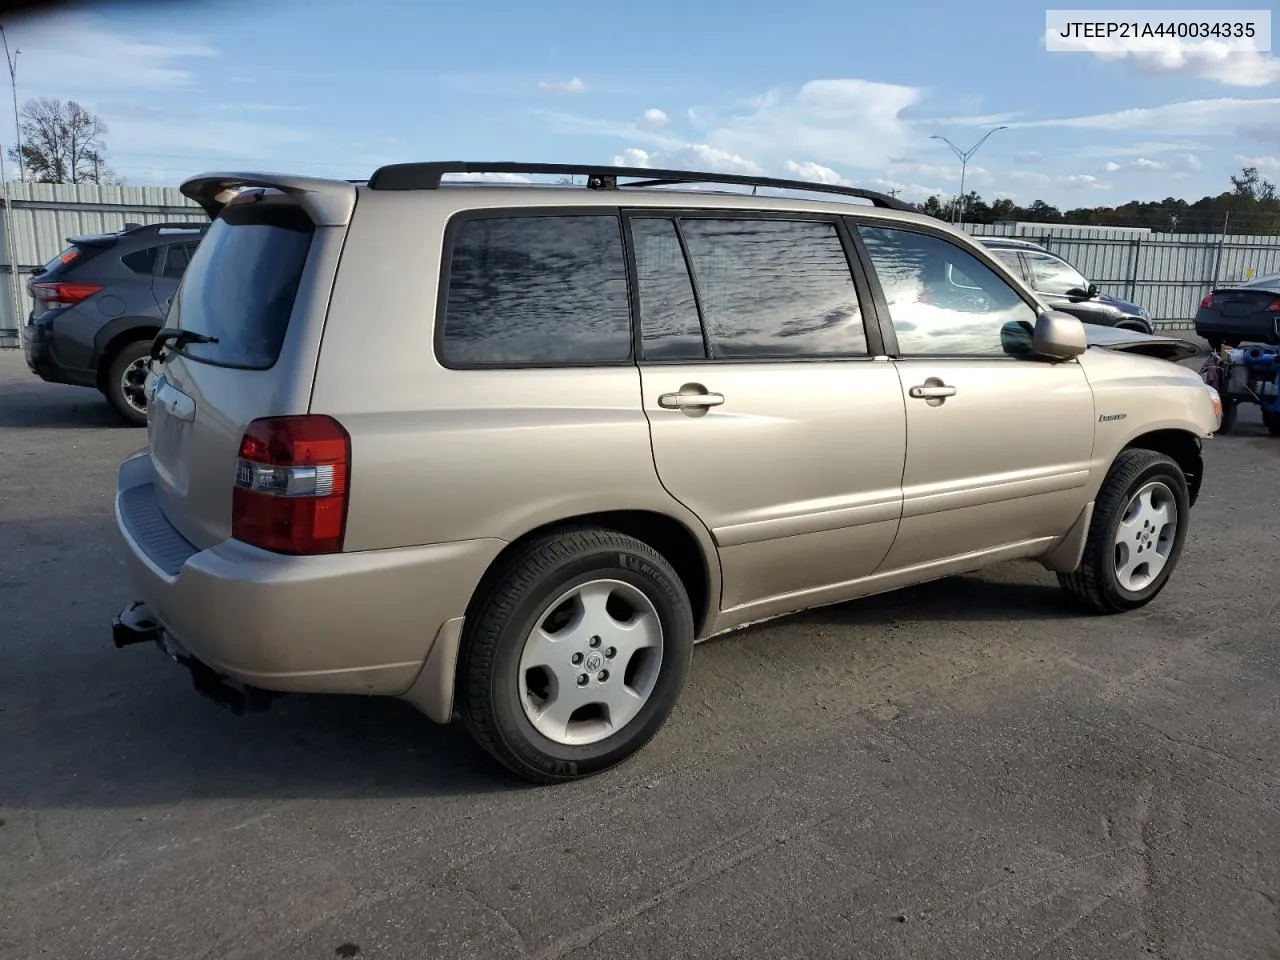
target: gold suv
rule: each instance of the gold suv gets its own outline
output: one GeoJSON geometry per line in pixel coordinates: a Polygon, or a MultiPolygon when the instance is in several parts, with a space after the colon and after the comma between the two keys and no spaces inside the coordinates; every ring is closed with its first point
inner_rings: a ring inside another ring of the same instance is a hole
{"type": "Polygon", "coordinates": [[[883,194],[837,186],[700,173],[536,164],[417,163],[382,167],[365,183],[255,174],[205,174],[182,186],[212,217],[152,349],[147,448],[121,463],[115,510],[139,596],[112,624],[117,645],[152,640],[189,669],[199,691],[238,711],[287,690],[403,697],[436,722],[460,718],[483,747],[522,777],[549,783],[597,773],[630,756],[654,735],[678,700],[695,642],[756,621],[1021,558],[1043,563],[1085,609],[1114,614],[1147,604],[1166,584],[1178,561],[1202,475],[1201,442],[1219,426],[1219,398],[1193,371],[1169,361],[1185,342],[1081,323],[1051,310],[985,249],[958,231],[883,194]],[[475,180],[475,174],[561,177],[558,185],[475,180]]]}

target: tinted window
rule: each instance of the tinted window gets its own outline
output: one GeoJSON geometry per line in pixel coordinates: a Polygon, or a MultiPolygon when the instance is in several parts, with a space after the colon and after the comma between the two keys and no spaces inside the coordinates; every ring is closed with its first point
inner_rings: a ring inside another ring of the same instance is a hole
{"type": "Polygon", "coordinates": [[[123,256],[120,261],[131,271],[140,275],[151,275],[154,271],[160,248],[156,247],[151,247],[138,250],[123,256]]]}
{"type": "Polygon", "coordinates": [[[779,358],[866,354],[867,350],[857,294],[836,227],[830,222],[701,218],[681,221],[693,267],[713,358],[775,357],[779,358]]]}
{"type": "Polygon", "coordinates": [[[454,234],[443,331],[442,358],[448,364],[507,365],[625,361],[631,357],[631,331],[627,281],[619,219],[612,215],[572,215],[470,219],[461,223],[454,234]]]}
{"type": "Polygon", "coordinates": [[[1088,288],[1088,282],[1077,270],[1058,258],[1043,253],[1027,252],[1026,256],[1031,270],[1034,286],[1039,291],[1051,294],[1064,295],[1071,291],[1082,291],[1088,288]]]}
{"type": "Polygon", "coordinates": [[[176,243],[169,245],[162,274],[165,278],[180,279],[183,275],[196,246],[195,244],[185,243],[176,243]]]}
{"type": "Polygon", "coordinates": [[[230,366],[264,368],[274,364],[284,339],[314,231],[312,221],[298,208],[288,204],[229,205],[212,225],[191,260],[175,298],[169,321],[180,327],[218,338],[217,344],[190,344],[183,349],[189,356],[230,366]]]}
{"type": "Polygon", "coordinates": [[[1019,335],[1034,327],[1035,311],[1002,279],[970,253],[943,238],[894,228],[859,226],[859,232],[869,252],[885,296],[901,353],[909,355],[1000,355],[1006,353],[1002,344],[1012,339],[1005,325],[1012,322],[1029,324],[1019,335]]]}
{"type": "Polygon", "coordinates": [[[641,319],[643,354],[647,359],[705,359],[705,351],[700,320],[690,276],[673,221],[668,219],[632,219],[631,227],[636,263],[641,319]]]}

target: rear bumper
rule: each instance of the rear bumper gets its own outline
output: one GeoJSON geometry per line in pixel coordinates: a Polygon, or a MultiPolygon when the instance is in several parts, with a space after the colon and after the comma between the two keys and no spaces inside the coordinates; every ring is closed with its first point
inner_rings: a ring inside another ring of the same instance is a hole
{"type": "Polygon", "coordinates": [[[117,481],[116,518],[137,595],[173,648],[222,677],[261,690],[401,696],[414,691],[411,699],[430,714],[448,715],[447,705],[420,702],[423,689],[451,698],[453,657],[431,657],[429,670],[449,672],[449,676],[423,676],[436,636],[450,634],[445,625],[462,617],[477,582],[506,543],[492,539],[312,557],[274,555],[231,538],[205,551],[194,548],[166,521],[155,500],[151,462],[145,451],[122,462],[117,481]]]}
{"type": "Polygon", "coordinates": [[[92,386],[96,383],[94,371],[90,371],[68,368],[59,363],[48,326],[28,323],[23,332],[23,342],[24,356],[28,369],[43,380],[52,383],[82,386],[92,386]]]}
{"type": "Polygon", "coordinates": [[[1235,339],[1243,342],[1258,341],[1273,343],[1280,342],[1280,319],[1272,314],[1258,313],[1240,317],[1223,316],[1218,310],[1199,310],[1194,323],[1196,333],[1202,336],[1212,335],[1235,339]]]}

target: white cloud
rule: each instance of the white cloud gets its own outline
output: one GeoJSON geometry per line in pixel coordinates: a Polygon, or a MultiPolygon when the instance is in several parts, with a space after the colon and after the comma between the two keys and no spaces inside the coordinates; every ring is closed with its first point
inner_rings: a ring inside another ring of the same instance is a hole
{"type": "Polygon", "coordinates": [[[1280,173],[1280,156],[1236,156],[1235,160],[1244,167],[1256,167],[1261,173],[1280,173]]]}
{"type": "Polygon", "coordinates": [[[644,111],[642,118],[645,123],[653,127],[658,128],[666,125],[669,121],[668,115],[660,109],[656,108],[649,108],[644,111]]]}
{"type": "Polygon", "coordinates": [[[613,157],[612,162],[615,166],[685,170],[748,175],[762,175],[764,171],[762,167],[750,160],[705,144],[685,144],[675,149],[659,153],[651,153],[643,149],[632,147],[613,157]]]}
{"type": "Polygon", "coordinates": [[[777,155],[782,151],[810,156],[818,163],[871,167],[883,166],[888,157],[898,154],[918,140],[918,133],[900,114],[922,98],[918,88],[854,79],[814,80],[793,91],[773,89],[762,97],[752,112],[723,118],[705,133],[705,142],[731,153],[764,157],[777,155]]]}
{"type": "Polygon", "coordinates": [[[1130,169],[1143,172],[1169,174],[1177,176],[1200,171],[1203,167],[1202,161],[1193,154],[1183,154],[1164,160],[1157,160],[1146,157],[1139,157],[1126,164],[1111,161],[1105,164],[1103,170],[1108,173],[1114,173],[1123,169],[1130,169]]]}
{"type": "Polygon", "coordinates": [[[1076,44],[1077,48],[1089,52],[1104,61],[1124,60],[1137,71],[1149,74],[1173,74],[1214,81],[1227,86],[1258,87],[1280,81],[1280,59],[1270,54],[1251,50],[1234,50],[1221,41],[1201,41],[1191,45],[1176,38],[1152,38],[1145,44],[1146,49],[1122,51],[1106,48],[1107,39],[1081,39],[1076,44]]]}
{"type": "Polygon", "coordinates": [[[79,98],[127,90],[167,90],[190,87],[197,81],[192,62],[218,57],[220,52],[197,37],[156,31],[126,32],[111,27],[105,18],[79,12],[50,14],[24,21],[9,29],[11,47],[22,49],[20,85],[28,91],[79,98]]]}
{"type": "Polygon", "coordinates": [[[1121,164],[1114,161],[1109,161],[1104,165],[1103,170],[1109,173],[1113,173],[1121,169],[1121,164]]]}
{"type": "Polygon", "coordinates": [[[1167,165],[1161,162],[1148,159],[1144,157],[1140,157],[1132,162],[1131,165],[1134,169],[1153,171],[1162,171],[1166,169],[1167,165]]]}
{"type": "Polygon", "coordinates": [[[1083,174],[1071,174],[1058,177],[1055,183],[1067,189],[1081,190],[1086,189],[1106,189],[1110,188],[1110,183],[1093,175],[1083,174]]]}
{"type": "Polygon", "coordinates": [[[1020,128],[1052,127],[1109,130],[1138,134],[1186,135],[1188,131],[1229,135],[1238,127],[1255,122],[1259,116],[1280,108],[1280,98],[1260,99],[1216,98],[1171,103],[1153,107],[1135,108],[1100,114],[1019,122],[1009,126],[1020,128]]]}
{"type": "Polygon", "coordinates": [[[586,87],[585,83],[576,76],[567,81],[540,81],[538,84],[538,89],[544,92],[559,93],[580,93],[585,91],[586,87]]]}
{"type": "Polygon", "coordinates": [[[942,187],[916,183],[904,182],[882,177],[875,177],[867,181],[869,186],[886,193],[895,193],[898,197],[909,201],[926,199],[931,196],[939,196],[948,198],[952,195],[952,191],[942,187]]]}
{"type": "Polygon", "coordinates": [[[847,185],[850,183],[836,171],[831,168],[810,161],[798,162],[788,159],[785,166],[788,174],[793,178],[827,184],[842,184],[847,185]]]}
{"type": "MultiPolygon", "coordinates": [[[[961,167],[960,162],[939,164],[922,162],[897,158],[890,161],[892,173],[896,175],[907,174],[934,179],[959,181],[961,176],[961,167]]],[[[965,171],[966,193],[970,186],[982,186],[992,183],[995,179],[989,170],[981,166],[971,165],[965,171]]]]}

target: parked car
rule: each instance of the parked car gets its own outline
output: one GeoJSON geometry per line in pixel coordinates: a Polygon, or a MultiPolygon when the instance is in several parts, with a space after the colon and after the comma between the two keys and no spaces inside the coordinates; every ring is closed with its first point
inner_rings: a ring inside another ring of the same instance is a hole
{"type": "Polygon", "coordinates": [[[1096,284],[1086,279],[1081,272],[1066,260],[1032,241],[1001,237],[982,237],[978,240],[1011,268],[1019,278],[1030,285],[1051,308],[1077,316],[1083,322],[1151,333],[1153,329],[1149,313],[1140,306],[1101,292],[1096,284]]]}
{"type": "Polygon", "coordinates": [[[25,357],[30,370],[50,382],[97,388],[128,424],[146,424],[145,378],[151,339],[162,326],[166,311],[192,255],[210,224],[194,222],[128,226],[119,232],[67,238],[68,247],[35,272],[27,286],[34,303],[25,332],[25,357]]]}
{"type": "Polygon", "coordinates": [[[1200,302],[1195,321],[1196,333],[1207,340],[1215,352],[1224,344],[1258,343],[1269,345],[1280,345],[1280,274],[1269,274],[1236,286],[1215,287],[1200,302]]]}
{"type": "Polygon", "coordinates": [[[422,163],[383,167],[362,183],[262,174],[196,176],[181,187],[214,218],[157,339],[148,449],[123,461],[115,511],[138,595],[112,622],[116,645],[153,641],[191,670],[197,688],[235,711],[266,703],[278,691],[400,696],[440,723],[459,717],[483,748],[520,776],[548,783],[597,773],[638,751],[664,723],[684,685],[694,642],[762,620],[1022,558],[1043,563],[1084,610],[1113,615],[1149,604],[1176,569],[1204,471],[1200,445],[1219,425],[1219,399],[1192,369],[1135,351],[1178,357],[1196,349],[1183,341],[1085,325],[1050,309],[979,243],[891,197],[850,187],[702,173],[541,164],[422,163]],[[581,186],[447,182],[448,173],[586,176],[581,186]],[[694,182],[823,192],[836,200],[677,188],[694,182]]]}

